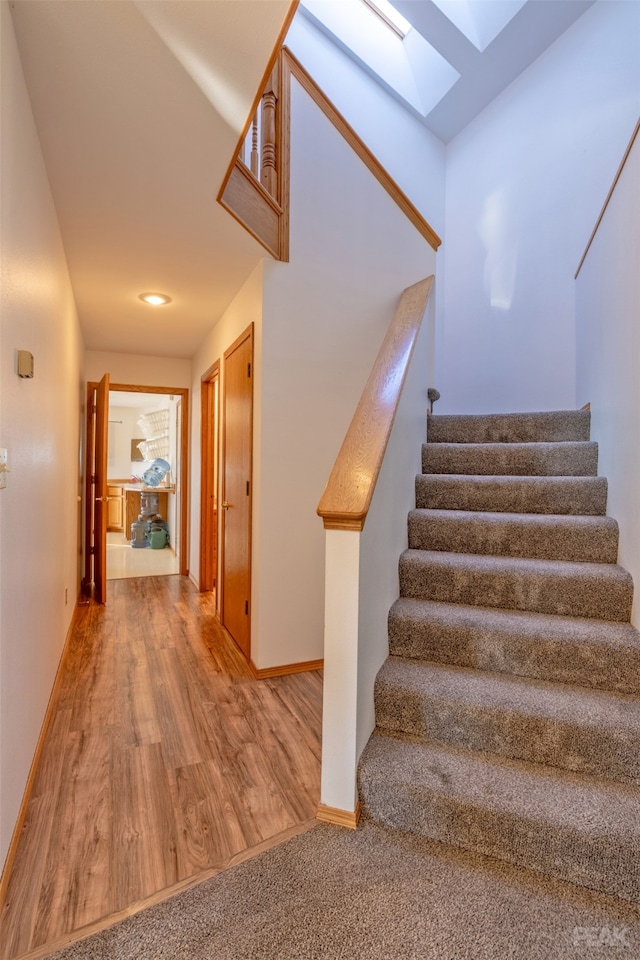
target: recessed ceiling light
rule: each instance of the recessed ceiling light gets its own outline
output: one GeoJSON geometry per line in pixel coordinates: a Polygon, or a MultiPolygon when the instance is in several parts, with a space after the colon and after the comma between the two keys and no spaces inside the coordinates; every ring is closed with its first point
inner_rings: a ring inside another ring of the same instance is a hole
{"type": "Polygon", "coordinates": [[[139,299],[148,304],[156,306],[163,305],[171,302],[171,298],[166,295],[158,293],[148,292],[150,293],[144,293],[139,295],[139,299]]]}

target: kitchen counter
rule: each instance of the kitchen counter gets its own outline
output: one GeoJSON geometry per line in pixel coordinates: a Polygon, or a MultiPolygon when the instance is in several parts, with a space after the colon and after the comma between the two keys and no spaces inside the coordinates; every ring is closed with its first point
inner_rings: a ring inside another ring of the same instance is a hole
{"type": "Polygon", "coordinates": [[[168,486],[162,485],[154,487],[148,486],[142,483],[133,483],[128,479],[107,479],[108,486],[119,486],[125,491],[133,491],[149,493],[160,492],[175,493],[175,485],[168,486]]]}
{"type": "Polygon", "coordinates": [[[175,486],[167,486],[161,485],[154,487],[138,484],[127,483],[122,485],[125,491],[134,491],[148,493],[175,493],[175,486]]]}

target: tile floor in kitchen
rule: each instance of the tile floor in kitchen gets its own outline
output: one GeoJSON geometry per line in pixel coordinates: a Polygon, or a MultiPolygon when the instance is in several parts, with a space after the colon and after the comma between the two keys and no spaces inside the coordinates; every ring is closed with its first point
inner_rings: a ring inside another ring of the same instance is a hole
{"type": "Polygon", "coordinates": [[[123,533],[109,532],[107,536],[107,580],[147,576],[170,575],[179,573],[179,561],[171,546],[167,546],[162,549],[142,548],[133,548],[130,542],[125,539],[123,533]]]}

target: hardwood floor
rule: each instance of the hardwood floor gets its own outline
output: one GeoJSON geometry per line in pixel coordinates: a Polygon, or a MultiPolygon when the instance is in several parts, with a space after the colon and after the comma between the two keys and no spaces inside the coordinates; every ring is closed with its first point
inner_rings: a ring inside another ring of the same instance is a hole
{"type": "Polygon", "coordinates": [[[108,605],[82,607],[68,651],[55,711],[44,745],[2,912],[2,958],[10,960],[116,913],[315,816],[319,798],[322,679],[318,671],[255,681],[240,651],[215,620],[211,595],[199,594],[188,578],[170,576],[111,581],[108,605]]]}

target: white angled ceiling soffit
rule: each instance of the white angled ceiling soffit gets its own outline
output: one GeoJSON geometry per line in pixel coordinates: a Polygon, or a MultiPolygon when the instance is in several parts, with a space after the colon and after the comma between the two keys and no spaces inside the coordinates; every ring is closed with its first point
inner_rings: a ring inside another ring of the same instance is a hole
{"type": "Polygon", "coordinates": [[[502,31],[528,0],[431,0],[480,52],[484,51],[488,46],[502,31]]]}
{"type": "Polygon", "coordinates": [[[397,32],[370,8],[377,4],[389,6],[391,0],[301,0],[299,11],[327,36],[401,104],[444,142],[451,140],[577,19],[593,4],[596,0],[393,0],[392,7],[406,19],[406,27],[397,32]]]}

